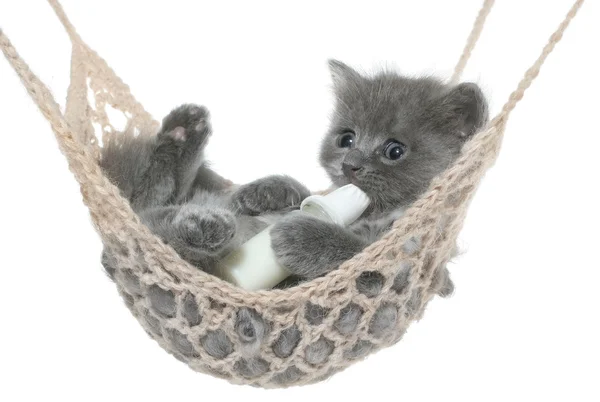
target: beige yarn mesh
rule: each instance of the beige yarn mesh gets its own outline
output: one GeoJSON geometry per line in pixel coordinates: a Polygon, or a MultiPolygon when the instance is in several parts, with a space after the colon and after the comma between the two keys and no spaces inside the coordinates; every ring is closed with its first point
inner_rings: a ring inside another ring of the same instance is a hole
{"type": "MultiPolygon", "coordinates": [[[[114,256],[115,282],[128,307],[150,336],[166,350],[195,370],[224,378],[232,382],[273,388],[311,383],[321,380],[374,352],[398,342],[411,322],[421,317],[427,304],[436,292],[438,270],[449,260],[469,203],[481,178],[497,157],[508,116],[538,73],[545,60],[584,1],[576,1],[531,68],[527,72],[500,112],[487,127],[466,144],[459,159],[431,184],[430,188],[406,213],[383,238],[326,276],[290,289],[253,292],[244,291],[205,273],[182,260],[171,247],[164,244],[143,225],[119,191],[104,175],[98,164],[100,146],[94,132],[93,122],[101,127],[103,144],[122,134],[111,124],[106,111],[109,106],[122,112],[128,121],[125,130],[137,130],[141,133],[156,133],[158,124],[133,97],[128,88],[102,59],[81,40],[56,0],[49,0],[72,40],[71,82],[64,114],[46,87],[31,71],[17,53],[4,33],[0,32],[0,47],[51,126],[75,176],[95,226],[105,246],[114,256]],[[269,332],[258,353],[252,356],[244,356],[234,326],[236,312],[245,307],[253,308],[269,326],[269,332]],[[351,305],[359,307],[360,315],[353,331],[341,333],[336,323],[343,311],[351,305]],[[379,294],[360,294],[355,283],[361,275],[379,275],[383,285],[379,294]],[[203,347],[215,335],[226,335],[228,342],[219,353],[203,347]],[[294,337],[294,348],[284,353],[274,351],[273,346],[280,337],[294,337]],[[389,325],[384,332],[370,330],[373,319],[387,311],[389,325]],[[308,357],[316,344],[327,351],[319,361],[308,357]],[[158,294],[164,303],[158,307],[152,296],[158,294]],[[92,93],[93,103],[88,102],[88,91],[92,93]]],[[[486,0],[451,81],[457,81],[476,42],[493,1],[486,0]]]]}

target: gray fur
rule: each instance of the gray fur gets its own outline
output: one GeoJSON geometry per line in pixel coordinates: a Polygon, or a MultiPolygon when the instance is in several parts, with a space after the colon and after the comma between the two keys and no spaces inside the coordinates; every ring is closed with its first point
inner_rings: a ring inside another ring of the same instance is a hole
{"type": "Polygon", "coordinates": [[[256,358],[245,359],[241,359],[235,362],[234,367],[234,371],[235,371],[242,376],[249,379],[257,377],[265,373],[269,370],[269,363],[265,360],[261,358],[256,357],[256,358]]]}
{"type": "Polygon", "coordinates": [[[284,210],[290,207],[299,207],[301,202],[310,195],[310,191],[303,185],[294,179],[288,176],[270,176],[258,181],[241,186],[232,196],[231,202],[234,209],[237,213],[245,215],[255,216],[263,214],[267,212],[280,211],[284,210]]]}
{"type": "Polygon", "coordinates": [[[148,295],[150,302],[151,307],[155,313],[170,318],[176,315],[177,306],[175,301],[175,297],[172,291],[169,290],[165,290],[157,285],[151,285],[148,290],[148,295]]]}
{"type": "Polygon", "coordinates": [[[398,312],[396,307],[392,304],[382,304],[376,311],[371,320],[369,329],[369,333],[370,333],[377,338],[382,338],[391,331],[396,324],[398,316],[398,312]]]}
{"type": "Polygon", "coordinates": [[[293,383],[299,380],[304,374],[302,371],[295,366],[290,366],[284,371],[275,375],[273,378],[273,382],[283,385],[293,383]]]}
{"type": "Polygon", "coordinates": [[[282,331],[281,331],[280,335],[273,345],[273,351],[275,355],[281,358],[285,358],[291,355],[301,339],[301,333],[297,326],[294,325],[282,331]]]}
{"type": "Polygon", "coordinates": [[[356,280],[356,287],[359,292],[371,298],[377,296],[380,292],[383,287],[385,279],[383,275],[378,272],[374,271],[364,271],[356,280]]]}
{"type": "Polygon", "coordinates": [[[249,358],[258,354],[263,341],[266,337],[269,328],[263,319],[254,309],[243,308],[239,310],[237,314],[234,328],[242,347],[241,351],[244,356],[249,358]]]}
{"type": "Polygon", "coordinates": [[[233,344],[229,338],[223,330],[219,329],[215,331],[209,331],[201,340],[201,345],[206,351],[209,355],[219,359],[223,359],[224,358],[233,352],[233,344]]]}
{"type": "Polygon", "coordinates": [[[308,363],[315,365],[319,365],[325,362],[329,356],[333,351],[334,347],[334,343],[330,340],[324,337],[320,337],[317,341],[306,347],[305,352],[305,358],[308,363]]]}
{"type": "Polygon", "coordinates": [[[410,269],[412,268],[412,263],[402,262],[399,267],[398,272],[394,279],[393,285],[392,286],[392,290],[396,291],[399,295],[403,292],[408,285],[408,281],[410,273],[410,269]]]}
{"type": "Polygon", "coordinates": [[[116,137],[103,148],[101,165],[107,175],[119,188],[124,196],[129,198],[134,209],[139,211],[150,207],[169,204],[178,199],[183,199],[189,191],[196,171],[204,163],[203,150],[210,136],[209,113],[204,107],[193,105],[183,105],[173,111],[164,119],[160,130],[156,136],[140,135],[136,137],[131,132],[116,137]]]}
{"type": "Polygon", "coordinates": [[[138,296],[142,295],[141,285],[137,276],[136,276],[129,270],[122,270],[122,283],[124,287],[129,293],[133,295],[138,296]]]}
{"type": "Polygon", "coordinates": [[[443,297],[447,297],[451,295],[454,291],[454,285],[449,276],[449,273],[447,269],[436,269],[433,280],[433,285],[434,289],[439,295],[443,297]]]}
{"type": "Polygon", "coordinates": [[[184,334],[175,329],[167,329],[166,331],[167,337],[171,343],[183,356],[188,357],[198,357],[199,355],[195,350],[191,342],[187,338],[184,334]]]}
{"type": "Polygon", "coordinates": [[[160,323],[161,322],[148,311],[145,311],[144,316],[145,320],[149,326],[151,331],[157,335],[162,337],[162,329],[160,323]]]}
{"type": "MultiPolygon", "coordinates": [[[[366,192],[371,200],[371,206],[360,219],[347,229],[307,216],[290,214],[279,221],[271,231],[272,245],[280,262],[296,275],[309,279],[324,275],[361,251],[384,234],[405,209],[425,191],[434,177],[442,172],[457,158],[465,141],[484,125],[488,119],[487,102],[476,84],[466,83],[450,86],[432,78],[407,78],[392,72],[382,72],[372,77],[365,77],[339,61],[331,61],[330,65],[336,99],[336,103],[329,131],[323,140],[320,155],[321,163],[337,187],[352,183],[366,192]],[[400,147],[401,155],[398,159],[391,159],[385,151],[400,147]],[[353,144],[348,147],[341,146],[349,134],[353,144]]],[[[413,239],[404,245],[407,252],[416,253],[420,245],[418,239],[413,239]]],[[[447,294],[451,283],[439,287],[440,293],[447,294]]],[[[367,289],[361,281],[360,286],[366,294],[374,293],[376,289],[367,289]]]]}
{"type": "Polygon", "coordinates": [[[309,324],[314,325],[320,325],[327,316],[331,310],[322,306],[308,302],[305,308],[305,318],[309,324]]]}
{"type": "Polygon", "coordinates": [[[299,276],[294,275],[288,277],[281,282],[275,286],[275,289],[285,289],[289,288],[294,287],[305,281],[305,279],[299,276]]]}
{"type": "Polygon", "coordinates": [[[352,359],[358,359],[366,356],[374,347],[373,343],[369,341],[365,340],[359,340],[351,349],[347,350],[344,354],[345,358],[352,359]]]}
{"type": "Polygon", "coordinates": [[[341,310],[338,320],[334,324],[336,329],[343,335],[349,335],[357,329],[359,322],[364,312],[361,307],[354,303],[350,303],[341,310]]]}
{"type": "Polygon", "coordinates": [[[309,215],[299,214],[289,214],[280,220],[271,231],[272,245],[279,262],[290,270],[295,275],[306,278],[314,278],[325,274],[338,267],[340,263],[349,259],[362,250],[368,243],[354,233],[334,224],[322,221],[309,215]]]}
{"type": "Polygon", "coordinates": [[[421,289],[415,288],[412,292],[411,296],[406,303],[406,308],[408,313],[413,314],[417,313],[420,306],[421,301],[422,297],[422,293],[421,289]]]}
{"type": "Polygon", "coordinates": [[[413,237],[412,237],[406,241],[403,245],[402,247],[404,252],[408,255],[412,255],[418,252],[421,246],[420,245],[420,239],[413,237]]]}
{"type": "Polygon", "coordinates": [[[202,317],[199,312],[198,305],[193,294],[189,293],[183,298],[182,309],[182,314],[190,326],[195,326],[200,324],[202,320],[202,317]]]}
{"type": "Polygon", "coordinates": [[[151,208],[140,213],[143,222],[151,228],[153,232],[174,248],[183,258],[192,263],[204,267],[208,272],[215,264],[218,259],[229,247],[233,246],[232,241],[237,231],[237,221],[232,212],[223,208],[204,205],[188,204],[151,208]]]}
{"type": "Polygon", "coordinates": [[[116,274],[116,262],[115,258],[113,254],[105,250],[102,254],[101,259],[101,263],[104,268],[106,273],[111,280],[114,279],[114,275],[116,274]]]}

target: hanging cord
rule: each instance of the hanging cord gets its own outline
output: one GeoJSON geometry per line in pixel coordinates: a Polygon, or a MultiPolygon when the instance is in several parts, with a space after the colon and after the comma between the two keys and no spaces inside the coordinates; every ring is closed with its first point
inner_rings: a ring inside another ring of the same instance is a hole
{"type": "Polygon", "coordinates": [[[73,44],[77,43],[78,44],[83,44],[83,41],[72,24],[68,18],[61,5],[57,0],[48,0],[48,2],[51,6],[68,34],[73,44]]]}
{"type": "MultiPolygon", "coordinates": [[[[23,84],[38,107],[47,120],[58,130],[58,123],[63,117],[59,106],[50,92],[47,88],[29,68],[29,67],[17,52],[8,38],[0,28],[0,46],[6,58],[20,78],[23,84]]],[[[59,130],[61,135],[66,134],[59,130]]]]}
{"type": "Polygon", "coordinates": [[[483,29],[486,19],[492,8],[496,0],[485,0],[474,23],[470,34],[468,38],[462,54],[454,70],[454,72],[449,82],[451,84],[456,84],[460,78],[470,57],[472,52],[476,45],[483,29]]]}
{"type": "Polygon", "coordinates": [[[509,115],[523,97],[526,91],[538,75],[542,66],[551,52],[553,51],[556,45],[562,38],[565,31],[583,4],[585,0],[576,0],[556,30],[550,37],[547,43],[538,57],[531,67],[527,69],[523,77],[518,84],[515,90],[511,94],[499,113],[494,117],[485,130],[476,135],[469,141],[465,145],[461,156],[449,170],[439,178],[443,182],[449,182],[451,177],[461,172],[466,172],[478,163],[477,162],[483,160],[489,165],[496,159],[497,154],[509,115]]]}
{"type": "Polygon", "coordinates": [[[549,55],[554,49],[556,45],[562,38],[565,31],[583,4],[585,0],[577,0],[573,5],[557,29],[550,37],[547,43],[544,47],[541,53],[534,63],[526,72],[516,88],[510,95],[508,100],[503,106],[501,111],[494,119],[493,123],[502,121],[505,123],[509,115],[518,103],[523,97],[526,90],[530,87],[532,83],[539,74],[541,68],[549,55]]]}

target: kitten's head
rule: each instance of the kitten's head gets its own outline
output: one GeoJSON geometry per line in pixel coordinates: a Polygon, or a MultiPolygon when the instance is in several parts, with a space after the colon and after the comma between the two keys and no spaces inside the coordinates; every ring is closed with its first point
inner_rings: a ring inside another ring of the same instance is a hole
{"type": "Polygon", "coordinates": [[[447,168],[456,158],[466,140],[485,124],[488,118],[487,103],[479,87],[469,82],[450,87],[433,78],[407,78],[392,72],[382,72],[372,77],[365,77],[339,61],[330,61],[330,68],[334,84],[336,102],[330,128],[322,143],[320,157],[321,163],[337,186],[353,183],[368,194],[375,209],[380,211],[404,207],[416,200],[420,194],[426,190],[433,178],[447,168]]]}

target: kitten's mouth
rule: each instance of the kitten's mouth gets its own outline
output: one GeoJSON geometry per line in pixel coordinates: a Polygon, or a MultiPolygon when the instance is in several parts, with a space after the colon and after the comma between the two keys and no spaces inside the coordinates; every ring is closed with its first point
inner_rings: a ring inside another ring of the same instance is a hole
{"type": "Polygon", "coordinates": [[[345,182],[345,184],[352,184],[360,188],[360,181],[353,172],[349,174],[345,174],[340,177],[343,182],[345,182]]]}
{"type": "Polygon", "coordinates": [[[338,171],[334,171],[330,172],[330,176],[334,181],[336,185],[341,186],[349,184],[352,184],[360,188],[364,191],[361,187],[361,183],[354,172],[348,172],[348,174],[344,173],[340,170],[338,171]]]}
{"type": "Polygon", "coordinates": [[[353,184],[358,187],[360,187],[360,182],[356,176],[353,176],[349,178],[349,181],[353,184]]]}

